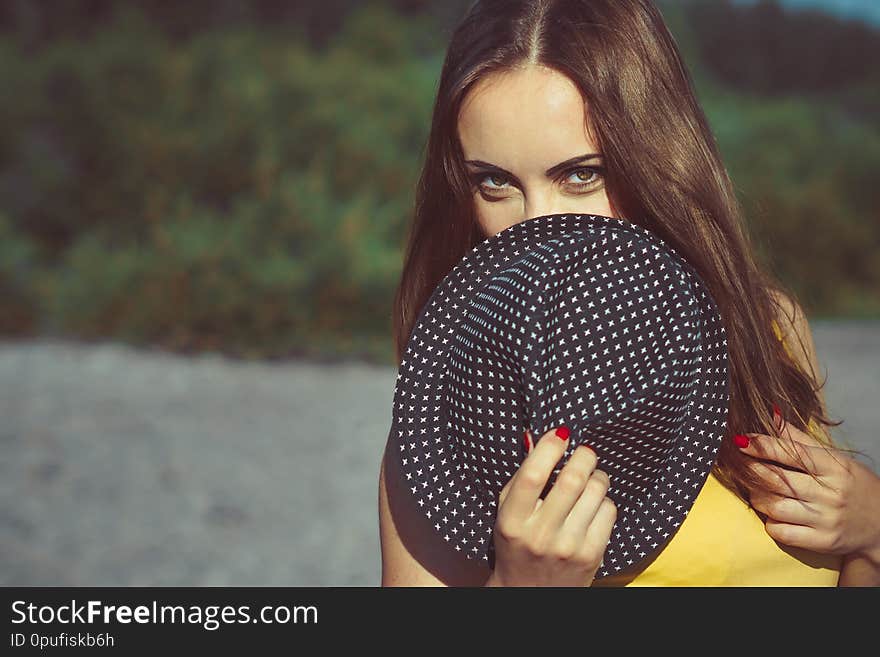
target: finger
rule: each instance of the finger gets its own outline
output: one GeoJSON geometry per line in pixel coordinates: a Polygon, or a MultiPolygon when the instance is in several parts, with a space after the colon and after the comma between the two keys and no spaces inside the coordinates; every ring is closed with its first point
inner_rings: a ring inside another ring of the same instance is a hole
{"type": "MultiPolygon", "coordinates": [[[[575,505],[583,495],[597,464],[597,457],[594,451],[585,445],[579,445],[574,451],[557,476],[553,485],[545,497],[542,507],[535,524],[540,530],[552,533],[558,532],[575,505]]],[[[597,502],[597,506],[604,494],[604,490],[597,502]]]]}
{"type": "Polygon", "coordinates": [[[820,519],[820,514],[816,507],[810,503],[803,500],[796,499],[773,493],[761,493],[751,496],[750,502],[753,507],[764,514],[770,519],[779,522],[815,527],[820,519]]]}
{"type": "Polygon", "coordinates": [[[617,507],[611,499],[606,496],[602,500],[593,520],[590,524],[583,542],[583,548],[582,557],[587,558],[593,555],[599,555],[600,561],[610,541],[612,531],[618,515],[617,507]]]}
{"type": "Polygon", "coordinates": [[[824,546],[828,544],[828,540],[822,531],[810,526],[780,522],[769,518],[765,523],[765,531],[775,540],[785,545],[821,552],[825,550],[824,546]]]}
{"type": "Polygon", "coordinates": [[[824,450],[813,444],[813,440],[787,422],[779,437],[756,433],[747,433],[748,442],[738,440],[737,445],[744,454],[782,464],[803,471],[811,471],[819,475],[825,471],[826,462],[822,457],[828,458],[824,450]]]}
{"type": "Polygon", "coordinates": [[[775,404],[773,404],[773,413],[774,425],[777,430],[781,430],[784,424],[784,420],[782,416],[780,408],[775,404]]]}
{"type": "MultiPolygon", "coordinates": [[[[503,487],[499,493],[498,505],[503,504],[508,494],[511,487],[513,486],[516,475],[519,471],[519,468],[503,487]]],[[[534,445],[530,430],[524,430],[523,441],[523,452],[526,457],[530,453],[534,445]]]]}
{"type": "Polygon", "coordinates": [[[587,530],[594,518],[605,496],[610,485],[610,478],[607,473],[595,468],[588,482],[583,493],[574,505],[562,525],[561,532],[565,534],[572,534],[580,541],[585,539],[587,530]]]}
{"type": "Polygon", "coordinates": [[[551,472],[561,458],[569,442],[568,431],[561,428],[552,429],[541,436],[521,465],[502,490],[503,496],[499,495],[499,514],[503,505],[506,513],[511,513],[515,516],[525,518],[531,515],[551,472]]]}
{"type": "Polygon", "coordinates": [[[769,491],[784,496],[807,501],[816,501],[823,497],[819,485],[809,474],[785,469],[777,464],[754,461],[747,464],[748,468],[757,475],[769,491]]]}

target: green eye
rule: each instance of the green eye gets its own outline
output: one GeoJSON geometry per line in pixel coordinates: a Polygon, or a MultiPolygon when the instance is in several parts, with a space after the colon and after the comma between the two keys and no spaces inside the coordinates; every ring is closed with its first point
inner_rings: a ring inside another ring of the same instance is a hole
{"type": "MultiPolygon", "coordinates": [[[[561,185],[570,193],[591,193],[601,187],[604,176],[604,166],[579,166],[571,169],[555,181],[557,185],[561,185]]],[[[503,200],[509,198],[512,192],[518,188],[516,183],[511,181],[508,177],[498,173],[487,173],[483,171],[472,174],[471,179],[475,191],[479,191],[485,200],[503,200]]]]}
{"type": "Polygon", "coordinates": [[[504,178],[494,175],[490,175],[483,178],[484,182],[486,180],[492,181],[494,183],[491,185],[485,185],[486,187],[493,188],[498,188],[503,187],[506,182],[504,178]]]}
{"type": "Polygon", "coordinates": [[[570,173],[568,179],[565,181],[578,185],[590,185],[596,183],[601,176],[600,171],[595,168],[584,167],[576,170],[570,173]]]}

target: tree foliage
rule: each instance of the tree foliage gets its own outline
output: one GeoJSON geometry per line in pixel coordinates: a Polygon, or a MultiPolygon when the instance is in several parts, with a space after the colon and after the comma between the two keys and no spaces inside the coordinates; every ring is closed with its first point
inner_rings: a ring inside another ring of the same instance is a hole
{"type": "MultiPolygon", "coordinates": [[[[453,3],[337,3],[332,25],[319,25],[315,3],[8,2],[0,6],[0,75],[7,101],[0,104],[0,332],[18,336],[42,332],[87,338],[107,337],[180,349],[216,349],[246,356],[359,354],[391,362],[390,311],[453,3]]],[[[702,98],[764,258],[814,314],[880,314],[880,137],[870,109],[880,96],[872,70],[839,51],[844,74],[834,84],[771,48],[723,48],[718,43],[745,37],[754,16],[746,11],[770,12],[768,43],[781,35],[779,24],[804,34],[838,34],[878,43],[876,31],[773,14],[767,7],[741,10],[720,3],[663,7],[695,73],[702,98]]]]}

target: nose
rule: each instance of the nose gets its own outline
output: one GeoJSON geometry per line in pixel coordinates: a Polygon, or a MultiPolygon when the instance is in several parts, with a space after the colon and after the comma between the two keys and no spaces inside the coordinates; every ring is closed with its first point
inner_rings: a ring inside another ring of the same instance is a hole
{"type": "Polygon", "coordinates": [[[546,215],[560,213],[564,213],[565,210],[560,203],[559,196],[551,193],[542,193],[526,199],[524,202],[524,220],[546,215]]]}

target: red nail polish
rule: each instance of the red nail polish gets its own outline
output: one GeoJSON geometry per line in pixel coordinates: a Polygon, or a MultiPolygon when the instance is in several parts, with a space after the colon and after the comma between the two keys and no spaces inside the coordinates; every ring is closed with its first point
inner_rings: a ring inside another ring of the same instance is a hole
{"type": "Polygon", "coordinates": [[[527,453],[530,451],[529,444],[528,433],[526,430],[523,435],[523,448],[527,453]]]}
{"type": "Polygon", "coordinates": [[[570,434],[570,430],[564,425],[556,429],[555,434],[558,437],[563,440],[567,440],[570,434]]]}
{"type": "Polygon", "coordinates": [[[738,448],[746,448],[749,446],[750,440],[748,436],[742,434],[734,435],[734,441],[738,448]]]}
{"type": "Polygon", "coordinates": [[[781,414],[781,411],[775,403],[773,406],[774,417],[773,422],[774,420],[774,426],[781,431],[784,425],[784,420],[781,414]]]}

